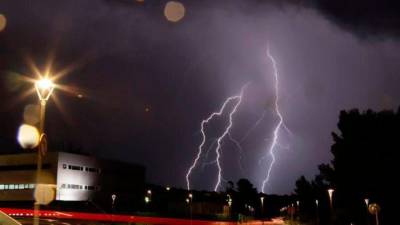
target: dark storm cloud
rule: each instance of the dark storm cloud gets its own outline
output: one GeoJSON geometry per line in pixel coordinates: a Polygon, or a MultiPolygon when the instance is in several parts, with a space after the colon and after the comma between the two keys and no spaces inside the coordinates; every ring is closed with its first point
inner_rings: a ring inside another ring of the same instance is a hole
{"type": "Polygon", "coordinates": [[[358,36],[362,38],[375,37],[379,38],[392,37],[398,38],[400,34],[400,2],[396,0],[316,0],[305,0],[302,4],[315,8],[329,19],[344,29],[353,32],[358,36]]]}
{"type": "MultiPolygon", "coordinates": [[[[399,81],[399,44],[395,39],[364,43],[351,34],[361,33],[356,30],[362,27],[368,37],[379,36],[387,37],[396,35],[390,29],[373,32],[373,20],[358,20],[363,26],[354,23],[356,17],[343,17],[339,7],[327,7],[329,2],[315,1],[287,1],[283,3],[250,0],[204,1],[182,1],[186,8],[186,16],[178,23],[171,23],[164,19],[163,8],[167,1],[133,1],[117,0],[23,1],[8,0],[0,2],[0,13],[4,13],[8,20],[7,28],[0,35],[0,67],[13,73],[31,74],[23,59],[29,55],[42,66],[49,51],[55,49],[56,69],[78,61],[80,66],[63,78],[60,83],[79,87],[84,97],[80,98],[56,92],[65,108],[63,115],[51,102],[48,108],[47,129],[55,148],[64,148],[62,142],[71,143],[89,153],[144,164],[148,170],[148,181],[184,187],[184,177],[201,140],[199,133],[200,122],[214,110],[218,109],[227,96],[237,93],[246,82],[251,82],[235,120],[231,136],[240,139],[265,112],[264,120],[242,144],[245,151],[243,158],[244,174],[237,167],[238,152],[233,144],[227,141],[223,147],[225,178],[233,180],[246,176],[258,187],[264,177],[268,160],[259,165],[258,160],[266,154],[277,119],[274,110],[274,85],[270,63],[265,56],[267,41],[277,61],[281,75],[280,104],[288,126],[294,133],[293,137],[283,137],[282,142],[291,149],[280,149],[267,192],[291,193],[295,178],[303,174],[313,176],[319,163],[329,161],[330,134],[335,127],[339,110],[355,107],[378,109],[397,105],[400,95],[397,85],[399,81]]],[[[16,105],[13,97],[28,87],[16,88],[15,82],[7,82],[1,90],[2,109],[1,120],[5,124],[0,131],[2,136],[14,138],[25,105],[36,101],[35,95],[16,105]]],[[[196,188],[211,189],[215,180],[215,167],[210,166],[197,172],[193,179],[196,188]]],[[[359,11],[362,4],[347,3],[353,12],[359,11]]],[[[221,131],[216,125],[209,127],[211,135],[221,131]]],[[[381,19],[387,23],[394,21],[381,19]]]]}

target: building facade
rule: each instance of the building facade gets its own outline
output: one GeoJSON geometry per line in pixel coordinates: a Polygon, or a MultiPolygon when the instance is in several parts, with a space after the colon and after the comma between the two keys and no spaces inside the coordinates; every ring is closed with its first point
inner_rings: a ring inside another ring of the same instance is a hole
{"type": "MultiPolygon", "coordinates": [[[[143,166],[132,164],[107,160],[101,160],[90,156],[61,152],[49,152],[43,159],[40,183],[52,188],[54,194],[53,199],[56,201],[94,201],[99,204],[109,205],[111,201],[120,205],[129,204],[129,202],[141,201],[143,197],[143,191],[145,183],[145,169],[143,166]],[[112,195],[115,195],[114,200],[110,199],[112,195]]],[[[0,155],[0,201],[33,201],[36,184],[37,157],[36,153],[24,153],[22,154],[0,155]]]]}

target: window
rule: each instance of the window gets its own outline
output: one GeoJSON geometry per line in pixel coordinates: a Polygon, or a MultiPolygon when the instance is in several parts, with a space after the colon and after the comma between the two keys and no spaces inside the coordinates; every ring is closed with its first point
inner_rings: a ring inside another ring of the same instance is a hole
{"type": "Polygon", "coordinates": [[[100,173],[100,169],[96,168],[94,168],[86,167],[85,171],[97,173],[100,173]]]}
{"type": "Polygon", "coordinates": [[[78,170],[82,171],[83,169],[83,167],[74,165],[68,165],[68,168],[72,170],[78,170]]]}
{"type": "Polygon", "coordinates": [[[15,188],[15,185],[13,184],[9,184],[9,188],[7,189],[12,190],[16,189],[15,188]]]}
{"type": "Polygon", "coordinates": [[[24,189],[29,189],[29,184],[24,184],[24,189]]]}
{"type": "Polygon", "coordinates": [[[97,188],[94,186],[88,186],[88,190],[95,190],[97,188]]]}
{"type": "Polygon", "coordinates": [[[35,184],[29,184],[29,189],[34,189],[35,188],[35,184]]]}
{"type": "Polygon", "coordinates": [[[68,184],[68,188],[73,189],[80,189],[80,185],[72,184],[68,184]]]}
{"type": "Polygon", "coordinates": [[[6,186],[4,184],[0,184],[0,190],[4,190],[4,186],[6,186]]]}
{"type": "Polygon", "coordinates": [[[63,164],[63,169],[66,169],[67,167],[67,165],[65,164],[63,164]]]}
{"type": "Polygon", "coordinates": [[[18,189],[24,189],[24,184],[18,184],[18,189]]]}

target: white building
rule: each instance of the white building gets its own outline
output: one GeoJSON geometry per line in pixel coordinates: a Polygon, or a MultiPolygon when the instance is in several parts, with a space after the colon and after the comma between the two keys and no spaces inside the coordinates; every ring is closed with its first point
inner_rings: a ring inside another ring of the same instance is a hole
{"type": "MultiPolygon", "coordinates": [[[[53,188],[54,192],[54,200],[59,201],[88,201],[107,202],[112,194],[115,194],[126,201],[142,200],[145,178],[145,170],[143,166],[107,160],[100,160],[93,157],[82,155],[63,152],[49,152],[43,159],[41,177],[41,183],[53,188]]],[[[36,184],[37,156],[35,152],[33,153],[27,153],[7,155],[0,155],[0,201],[33,201],[34,191],[36,184]]]]}

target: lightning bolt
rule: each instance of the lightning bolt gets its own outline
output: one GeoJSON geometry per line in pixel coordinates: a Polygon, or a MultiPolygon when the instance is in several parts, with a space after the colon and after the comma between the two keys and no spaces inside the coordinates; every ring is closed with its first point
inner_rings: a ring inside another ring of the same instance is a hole
{"type": "Polygon", "coordinates": [[[273,72],[275,81],[275,100],[274,104],[275,108],[275,112],[278,117],[278,122],[273,132],[273,138],[270,146],[268,152],[271,158],[271,162],[268,167],[266,174],[266,176],[262,183],[261,191],[264,193],[264,190],[266,185],[269,181],[271,174],[272,169],[276,159],[274,152],[275,148],[280,145],[279,144],[279,135],[280,131],[283,127],[283,129],[290,134],[291,134],[290,130],[287,127],[284,122],[284,119],[280,111],[279,102],[279,72],[277,66],[276,60],[275,59],[270,52],[269,48],[267,48],[267,57],[271,60],[273,68],[273,72]]]}
{"type": "Polygon", "coordinates": [[[247,84],[243,86],[239,95],[231,96],[226,99],[218,112],[214,112],[201,122],[201,129],[200,129],[202,137],[202,141],[198,148],[198,152],[192,164],[188,170],[186,177],[187,190],[190,190],[190,176],[193,170],[196,166],[203,152],[203,148],[205,144],[206,140],[206,135],[204,130],[206,125],[215,117],[221,116],[225,110],[225,109],[230,102],[235,102],[233,107],[229,114],[229,122],[223,133],[217,138],[217,146],[215,150],[216,154],[216,158],[215,162],[218,169],[218,173],[217,182],[214,188],[214,191],[217,191],[222,179],[222,169],[220,161],[221,154],[220,151],[222,145],[222,141],[227,135],[231,129],[233,125],[233,117],[242,101],[243,92],[247,84]]]}

